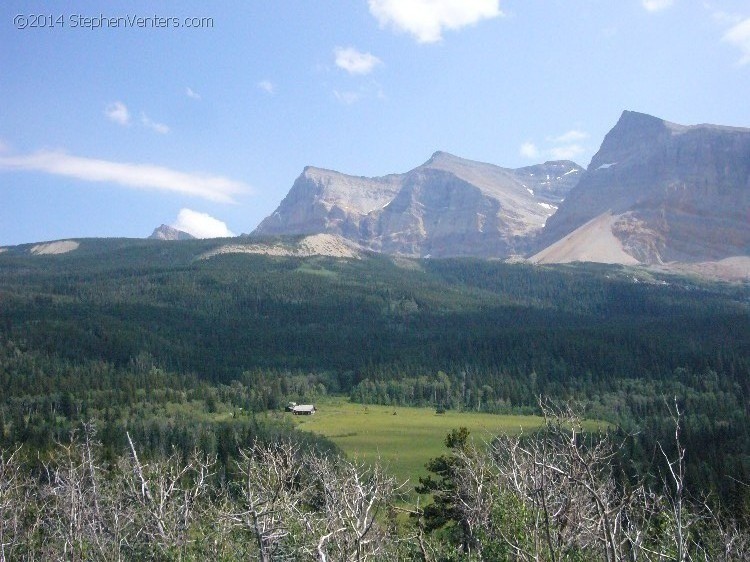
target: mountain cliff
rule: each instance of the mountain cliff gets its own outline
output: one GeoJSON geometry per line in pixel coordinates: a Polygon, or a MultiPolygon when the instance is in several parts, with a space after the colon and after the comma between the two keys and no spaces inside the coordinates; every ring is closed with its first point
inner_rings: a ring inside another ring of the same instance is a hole
{"type": "Polygon", "coordinates": [[[443,152],[436,152],[426,163],[406,173],[373,178],[351,176],[310,166],[305,169],[274,213],[262,221],[253,235],[330,233],[340,235],[369,249],[396,255],[441,257],[463,255],[483,257],[505,257],[526,252],[531,246],[531,241],[577,181],[583,168],[570,161],[557,161],[519,169],[509,169],[465,159],[443,152]]]}
{"type": "Polygon", "coordinates": [[[683,126],[637,112],[625,111],[615,126],[606,136],[599,150],[578,183],[548,222],[538,239],[539,248],[547,247],[531,259],[540,262],[585,260],[651,264],[714,261],[734,256],[750,255],[750,129],[708,125],[683,126]]]}

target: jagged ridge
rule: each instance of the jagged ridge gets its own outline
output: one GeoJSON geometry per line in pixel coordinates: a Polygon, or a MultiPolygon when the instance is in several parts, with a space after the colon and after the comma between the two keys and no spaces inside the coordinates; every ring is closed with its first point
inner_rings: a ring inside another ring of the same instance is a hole
{"type": "Polygon", "coordinates": [[[340,235],[369,249],[397,255],[440,257],[462,255],[485,257],[504,257],[525,252],[529,247],[534,234],[539,231],[577,180],[582,168],[575,163],[566,161],[552,162],[515,170],[465,159],[443,152],[436,152],[426,163],[406,173],[373,178],[358,177],[312,167],[305,169],[274,213],[262,221],[253,234],[262,235],[327,233],[340,235]]]}

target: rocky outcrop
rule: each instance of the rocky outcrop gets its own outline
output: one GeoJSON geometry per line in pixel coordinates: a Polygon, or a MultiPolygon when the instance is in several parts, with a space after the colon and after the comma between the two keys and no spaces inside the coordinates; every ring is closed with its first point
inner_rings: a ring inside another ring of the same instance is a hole
{"type": "Polygon", "coordinates": [[[196,239],[193,235],[170,226],[163,224],[161,226],[155,229],[148,239],[167,240],[185,240],[196,239]]]}
{"type": "Polygon", "coordinates": [[[641,263],[656,264],[667,262],[700,262],[750,254],[750,129],[706,125],[682,126],[640,113],[625,111],[616,125],[607,135],[577,186],[570,192],[556,214],[550,218],[538,240],[538,249],[553,244],[569,235],[593,219],[607,213],[616,218],[611,225],[611,232],[627,254],[641,263]]]}
{"type": "Polygon", "coordinates": [[[366,248],[395,255],[443,257],[460,255],[501,258],[527,251],[535,234],[539,232],[568,192],[577,182],[583,168],[569,161],[552,162],[514,170],[464,159],[442,152],[436,152],[426,163],[406,173],[374,178],[357,177],[311,167],[306,168],[275,212],[261,222],[252,235],[331,233],[343,236],[366,248]]]}
{"type": "Polygon", "coordinates": [[[328,170],[307,166],[297,179],[287,195],[273,214],[263,220],[252,234],[266,235],[330,233],[357,240],[361,222],[370,213],[380,209],[394,198],[400,186],[400,176],[394,175],[377,178],[371,178],[351,176],[328,170]]]}
{"type": "Polygon", "coordinates": [[[252,242],[242,241],[217,247],[201,255],[198,259],[208,259],[218,255],[233,254],[254,254],[274,256],[290,256],[299,257],[322,256],[341,258],[354,258],[358,259],[366,252],[356,244],[340,236],[331,234],[312,234],[299,239],[287,238],[280,240],[269,239],[271,240],[252,242]]]}

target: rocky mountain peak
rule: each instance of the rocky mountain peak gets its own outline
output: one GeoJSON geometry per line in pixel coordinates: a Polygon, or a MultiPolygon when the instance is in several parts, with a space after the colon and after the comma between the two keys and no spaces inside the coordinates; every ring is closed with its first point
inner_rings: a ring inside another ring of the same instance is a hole
{"type": "Polygon", "coordinates": [[[616,124],[606,135],[599,150],[592,159],[589,169],[594,171],[602,166],[611,166],[628,159],[640,159],[657,144],[670,137],[671,133],[670,124],[661,119],[645,114],[632,111],[624,111],[616,124]]]}
{"type": "Polygon", "coordinates": [[[167,240],[187,240],[194,239],[194,236],[186,232],[177,229],[171,226],[163,224],[155,229],[148,239],[167,240]]]}
{"type": "Polygon", "coordinates": [[[423,166],[424,167],[436,165],[445,164],[452,162],[466,160],[459,157],[444,151],[435,151],[423,166]]]}
{"type": "MultiPolygon", "coordinates": [[[[738,255],[750,255],[750,129],[712,125],[680,125],[640,113],[626,111],[606,137],[586,172],[554,216],[550,218],[539,238],[542,247],[560,240],[598,218],[597,226],[605,225],[621,249],[641,263],[686,262],[721,259],[738,255]]],[[[577,245],[593,242],[585,236],[574,236],[577,245]]]]}

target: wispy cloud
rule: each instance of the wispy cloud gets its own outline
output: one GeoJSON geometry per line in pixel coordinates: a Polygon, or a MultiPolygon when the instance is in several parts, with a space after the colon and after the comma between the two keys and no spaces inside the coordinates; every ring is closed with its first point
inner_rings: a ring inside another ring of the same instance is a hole
{"type": "Polygon", "coordinates": [[[251,188],[243,183],[225,177],[198,173],[187,173],[156,165],[125,163],[75,156],[59,151],[40,151],[32,154],[11,156],[0,155],[0,170],[14,170],[33,171],[69,177],[91,182],[113,183],[130,188],[178,193],[221,203],[233,203],[235,195],[249,192],[251,188]]]}
{"type": "Polygon", "coordinates": [[[368,0],[370,13],[377,19],[381,27],[390,27],[398,31],[406,32],[412,35],[421,43],[430,43],[441,41],[443,30],[455,30],[477,23],[482,20],[494,18],[502,15],[499,0],[368,0]]]}
{"type": "Polygon", "coordinates": [[[223,221],[215,218],[208,214],[195,211],[187,208],[182,208],[179,213],[176,221],[172,226],[177,229],[190,234],[198,238],[207,238],[230,237],[235,236],[223,221]]]}
{"type": "Polygon", "coordinates": [[[335,65],[351,74],[364,75],[369,74],[378,65],[382,64],[382,60],[368,52],[364,53],[352,47],[343,48],[338,46],[334,51],[335,65]]]}
{"type": "Polygon", "coordinates": [[[130,114],[126,105],[118,100],[106,106],[104,113],[108,119],[123,126],[129,125],[130,121],[130,114]]]}
{"type": "Polygon", "coordinates": [[[268,94],[274,94],[276,89],[275,85],[270,80],[264,79],[257,84],[259,88],[268,94]]]}
{"type": "Polygon", "coordinates": [[[191,88],[192,87],[186,87],[186,91],[185,92],[187,96],[188,97],[195,100],[201,100],[202,96],[191,88]]]}
{"type": "Polygon", "coordinates": [[[642,5],[647,11],[651,12],[655,12],[660,11],[666,9],[670,7],[674,4],[674,0],[642,0],[642,5]]]}
{"type": "MultiPolygon", "coordinates": [[[[110,120],[122,126],[129,126],[131,123],[131,115],[129,110],[125,104],[120,101],[115,101],[105,107],[105,116],[110,120]]],[[[154,121],[148,117],[145,113],[141,113],[140,124],[160,134],[165,134],[169,133],[170,129],[167,125],[154,121]]]]}
{"type": "Polygon", "coordinates": [[[350,105],[355,103],[361,99],[361,94],[357,92],[349,91],[343,91],[334,90],[333,92],[336,99],[345,104],[350,105]]]}
{"type": "Polygon", "coordinates": [[[565,145],[552,147],[548,152],[553,160],[574,160],[586,152],[586,148],[579,144],[567,144],[565,145]]]}
{"type": "Polygon", "coordinates": [[[578,130],[573,129],[561,135],[554,137],[548,137],[547,141],[557,144],[568,144],[577,142],[582,141],[588,138],[588,133],[578,130]]]}
{"type": "Polygon", "coordinates": [[[709,11],[712,18],[716,22],[723,25],[732,26],[743,21],[744,17],[736,13],[723,11],[715,8],[712,3],[706,2],[704,4],[704,8],[709,11]]]}
{"type": "Polygon", "coordinates": [[[731,44],[739,49],[741,53],[741,57],[737,64],[743,65],[750,64],[750,18],[747,18],[734,25],[723,35],[723,41],[731,44]]]}
{"type": "Polygon", "coordinates": [[[574,160],[585,154],[588,149],[582,142],[589,138],[589,134],[578,129],[573,129],[562,134],[549,136],[545,138],[546,146],[542,148],[538,147],[533,141],[527,141],[522,144],[519,150],[520,155],[529,159],[538,159],[543,158],[553,160],[574,160]]]}
{"type": "Polygon", "coordinates": [[[170,128],[165,124],[156,122],[150,119],[146,114],[141,114],[141,123],[146,127],[160,134],[166,134],[170,132],[170,128]]]}

